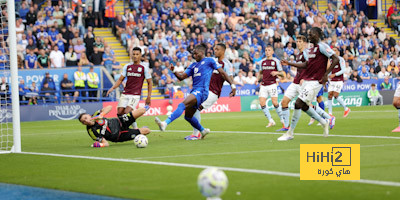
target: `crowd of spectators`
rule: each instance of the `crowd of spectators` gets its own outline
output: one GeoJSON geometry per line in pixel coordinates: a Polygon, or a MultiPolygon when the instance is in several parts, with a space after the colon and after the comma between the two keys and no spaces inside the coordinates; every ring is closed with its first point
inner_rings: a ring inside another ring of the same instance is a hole
{"type": "MultiPolygon", "coordinates": [[[[20,68],[57,68],[69,66],[104,65],[110,74],[116,75],[121,67],[115,58],[114,52],[103,38],[94,35],[93,28],[107,26],[113,27],[113,32],[128,51],[136,46],[142,49],[145,64],[151,69],[154,83],[160,87],[163,94],[172,97],[177,85],[190,86],[191,80],[179,82],[167,67],[174,64],[176,70],[182,71],[192,62],[191,53],[195,45],[203,42],[208,45],[207,56],[213,56],[213,46],[219,42],[226,44],[226,58],[232,62],[236,84],[259,84],[258,77],[260,69],[260,61],[265,57],[264,50],[268,44],[274,47],[274,56],[280,59],[293,60],[297,52],[295,40],[298,35],[307,36],[310,27],[320,27],[325,35],[323,41],[333,47],[337,47],[346,62],[345,80],[361,82],[366,79],[391,78],[399,78],[400,60],[399,56],[400,42],[395,40],[375,23],[371,23],[365,13],[354,9],[352,4],[337,7],[330,3],[324,12],[319,11],[313,1],[299,0],[225,0],[221,1],[201,0],[134,0],[126,1],[130,6],[123,14],[115,13],[113,18],[107,14],[108,5],[114,4],[116,0],[87,1],[84,7],[81,0],[72,1],[71,6],[66,2],[49,0],[44,8],[40,9],[36,1],[26,0],[21,3],[17,22],[18,62],[20,68]]],[[[296,70],[284,65],[285,77],[279,82],[290,82],[296,74],[296,70]]],[[[398,13],[396,5],[392,5],[393,14],[387,16],[392,26],[396,26],[398,13]]],[[[0,50],[0,67],[3,54],[0,50]]],[[[4,48],[5,42],[0,41],[4,48]]],[[[3,23],[3,28],[8,25],[3,23]]],[[[8,38],[0,38],[4,41],[8,38]]]]}

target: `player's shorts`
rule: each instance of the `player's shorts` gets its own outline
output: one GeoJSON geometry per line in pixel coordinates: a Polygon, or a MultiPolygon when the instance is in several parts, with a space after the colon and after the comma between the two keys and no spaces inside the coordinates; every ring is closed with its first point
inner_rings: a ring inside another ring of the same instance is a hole
{"type": "Polygon", "coordinates": [[[320,90],[321,90],[322,86],[318,81],[304,81],[301,87],[301,90],[299,95],[299,99],[308,104],[310,104],[316,97],[320,90]]]}
{"type": "Polygon", "coordinates": [[[127,129],[129,130],[120,131],[119,134],[114,134],[107,140],[114,142],[123,142],[133,140],[136,136],[140,134],[140,133],[139,129],[127,129]]]}
{"type": "Polygon", "coordinates": [[[260,86],[259,97],[267,98],[270,97],[278,97],[277,85],[276,84],[272,84],[272,85],[263,86],[263,85],[260,86]]]}
{"type": "Polygon", "coordinates": [[[343,83],[344,85],[343,81],[330,81],[328,89],[328,92],[335,92],[340,93],[343,87],[343,83]]]}
{"type": "Polygon", "coordinates": [[[192,94],[196,97],[197,101],[197,103],[195,107],[196,109],[200,107],[199,106],[208,98],[208,93],[209,91],[199,88],[195,88],[191,90],[190,94],[192,94]]]}
{"type": "Polygon", "coordinates": [[[216,103],[218,99],[218,95],[214,94],[213,92],[209,91],[209,94],[207,99],[201,104],[203,107],[203,109],[207,109],[211,107],[214,103],[216,103]]]}
{"type": "Polygon", "coordinates": [[[400,81],[397,85],[397,87],[395,92],[394,97],[400,97],[400,81]]]}
{"type": "Polygon", "coordinates": [[[120,122],[121,130],[123,131],[128,130],[130,125],[131,125],[136,121],[134,117],[133,116],[132,112],[122,115],[118,116],[119,122],[120,122]]]}
{"type": "Polygon", "coordinates": [[[291,83],[293,84],[290,84],[288,88],[286,90],[284,94],[284,96],[288,97],[289,99],[293,99],[299,95],[301,87],[299,84],[291,83]]]}
{"type": "Polygon", "coordinates": [[[122,94],[119,100],[118,107],[121,107],[126,108],[128,106],[132,108],[132,109],[136,109],[137,106],[140,100],[140,95],[130,95],[122,94]]]}

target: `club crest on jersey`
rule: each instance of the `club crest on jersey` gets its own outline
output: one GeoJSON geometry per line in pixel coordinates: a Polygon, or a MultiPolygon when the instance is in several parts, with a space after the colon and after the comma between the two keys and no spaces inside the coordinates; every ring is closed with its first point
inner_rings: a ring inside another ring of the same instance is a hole
{"type": "Polygon", "coordinates": [[[194,68],[194,72],[195,74],[198,73],[198,68],[194,68]]]}
{"type": "Polygon", "coordinates": [[[139,67],[138,70],[138,72],[142,72],[142,67],[139,67]]]}
{"type": "Polygon", "coordinates": [[[202,60],[201,65],[204,65],[205,63],[205,61],[203,61],[202,60]]]}
{"type": "Polygon", "coordinates": [[[105,121],[104,123],[104,119],[101,119],[97,120],[97,123],[100,125],[104,125],[105,121]]]}
{"type": "Polygon", "coordinates": [[[275,62],[273,61],[272,60],[271,65],[275,65],[275,62]]]}

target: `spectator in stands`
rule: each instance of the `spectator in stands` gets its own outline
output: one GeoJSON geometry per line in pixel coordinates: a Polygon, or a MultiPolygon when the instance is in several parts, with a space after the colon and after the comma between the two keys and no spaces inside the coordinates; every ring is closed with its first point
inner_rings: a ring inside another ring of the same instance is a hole
{"type": "Polygon", "coordinates": [[[9,61],[8,56],[4,54],[2,50],[0,50],[0,70],[4,70],[4,69],[8,68],[9,65],[7,64],[9,61]]]}
{"type": "Polygon", "coordinates": [[[77,66],[78,62],[77,52],[76,54],[74,51],[73,46],[69,46],[69,48],[67,52],[65,54],[66,66],[77,66]]]}
{"type": "Polygon", "coordinates": [[[249,70],[248,75],[245,80],[246,84],[257,85],[258,83],[257,79],[254,75],[253,77],[253,73],[254,72],[250,71],[249,70]]]}
{"type": "Polygon", "coordinates": [[[384,78],[384,82],[381,83],[380,88],[382,90],[390,90],[392,89],[392,85],[389,81],[389,77],[388,76],[384,78]]]}
{"type": "Polygon", "coordinates": [[[20,101],[26,101],[27,99],[26,95],[25,97],[26,93],[27,93],[31,90],[28,89],[30,88],[26,86],[25,83],[24,79],[20,79],[19,88],[19,97],[20,101]]]}
{"type": "Polygon", "coordinates": [[[53,48],[53,52],[52,50],[49,57],[51,62],[51,67],[54,68],[59,68],[64,67],[64,56],[62,52],[59,49],[57,45],[56,44],[53,48]]]}
{"type": "Polygon", "coordinates": [[[396,10],[397,10],[396,2],[393,2],[391,6],[388,10],[387,12],[386,19],[390,27],[392,27],[391,16],[395,11],[396,10]]]}
{"type": "Polygon", "coordinates": [[[54,19],[56,19],[58,27],[59,28],[60,28],[64,26],[64,13],[61,9],[60,11],[60,7],[57,5],[56,4],[54,8],[53,15],[54,19]]]}
{"type": "Polygon", "coordinates": [[[98,91],[99,77],[97,73],[95,72],[94,71],[94,67],[92,66],[91,65],[89,73],[87,73],[87,77],[86,78],[89,91],[89,97],[90,97],[89,101],[97,101],[97,95],[98,91]]]}
{"type": "Polygon", "coordinates": [[[78,66],[84,66],[93,65],[88,59],[86,55],[86,53],[82,53],[81,56],[81,57],[78,63],[78,66]]]}
{"type": "MultiPolygon", "coordinates": [[[[7,82],[6,83],[6,78],[4,77],[1,78],[0,89],[0,100],[4,100],[3,99],[7,100],[6,97],[7,96],[10,96],[6,94],[9,92],[9,86],[7,82]]],[[[9,98],[11,97],[7,97],[9,98]]]]}
{"type": "Polygon", "coordinates": [[[371,77],[368,71],[367,70],[366,66],[363,66],[360,72],[359,73],[359,74],[361,78],[361,79],[365,80],[366,79],[371,79],[371,77]]]}
{"type": "Polygon", "coordinates": [[[74,51],[76,52],[78,60],[80,60],[82,53],[83,53],[87,50],[86,49],[81,38],[80,37],[77,41],[77,45],[74,46],[74,51]]]}
{"type": "Polygon", "coordinates": [[[243,74],[245,73],[243,71],[239,71],[238,75],[236,77],[235,75],[234,82],[237,86],[238,85],[244,86],[244,84],[248,84],[246,82],[246,78],[243,74]]]}
{"type": "Polygon", "coordinates": [[[114,55],[111,52],[111,48],[106,46],[105,51],[102,57],[103,59],[102,65],[104,65],[107,70],[111,75],[112,73],[112,63],[114,59],[114,55]]]}
{"type": "Polygon", "coordinates": [[[46,68],[50,68],[50,60],[44,49],[42,49],[41,48],[40,53],[37,57],[37,64],[41,69],[46,68]]]}
{"type": "Polygon", "coordinates": [[[90,26],[87,28],[87,32],[84,36],[84,39],[83,39],[85,46],[86,50],[85,52],[88,57],[89,57],[93,54],[94,50],[94,44],[95,40],[92,26],[90,26]]]}
{"type": "Polygon", "coordinates": [[[63,79],[60,83],[60,87],[62,96],[63,96],[61,100],[63,101],[64,100],[68,102],[66,103],[71,103],[71,97],[75,97],[72,100],[73,103],[75,103],[76,99],[79,95],[79,92],[73,90],[73,85],[74,85],[71,80],[68,79],[68,74],[64,72],[63,79]]]}
{"type": "Polygon", "coordinates": [[[101,37],[97,36],[96,39],[95,43],[92,45],[94,46],[94,50],[98,49],[96,50],[101,53],[101,56],[105,50],[104,43],[102,41],[101,37]]]}
{"type": "Polygon", "coordinates": [[[117,15],[117,17],[114,23],[115,25],[115,32],[117,36],[121,43],[121,34],[125,33],[126,29],[126,21],[123,20],[121,15],[117,15]]]}
{"type": "Polygon", "coordinates": [[[49,87],[49,83],[48,82],[44,82],[42,89],[41,87],[40,95],[44,98],[42,98],[44,102],[44,103],[49,102],[53,102],[53,103],[57,100],[57,96],[55,94],[56,91],[53,89],[49,87]]]}
{"type": "Polygon", "coordinates": [[[28,9],[27,4],[26,2],[22,2],[21,4],[21,8],[19,10],[19,16],[22,18],[23,22],[27,23],[26,22],[26,18],[28,11],[29,13],[29,7],[28,9]]]}
{"type": "Polygon", "coordinates": [[[173,98],[176,99],[180,99],[184,98],[184,93],[183,93],[181,88],[180,87],[176,90],[178,91],[174,93],[173,98]]]}
{"type": "Polygon", "coordinates": [[[85,21],[85,28],[88,29],[88,27],[95,27],[95,15],[93,10],[93,6],[92,5],[88,5],[87,10],[84,17],[85,21]]]}
{"type": "Polygon", "coordinates": [[[82,73],[82,67],[80,66],[79,65],[77,71],[74,72],[74,78],[75,82],[74,84],[75,88],[79,93],[80,91],[80,96],[82,99],[81,98],[80,102],[84,102],[86,97],[86,93],[85,89],[86,87],[85,82],[87,79],[86,80],[86,75],[83,71],[82,73]]]}
{"type": "Polygon", "coordinates": [[[94,48],[94,52],[91,56],[90,59],[94,65],[99,65],[101,64],[103,60],[102,53],[98,51],[100,50],[98,48],[94,48]]]}
{"type": "Polygon", "coordinates": [[[386,68],[384,67],[382,67],[380,72],[378,74],[378,78],[380,79],[384,79],[385,77],[389,77],[390,75],[390,73],[386,71],[386,68]]]}
{"type": "Polygon", "coordinates": [[[29,87],[29,91],[30,92],[26,93],[26,97],[30,99],[28,99],[28,104],[31,105],[37,105],[37,99],[39,95],[39,90],[37,86],[36,87],[36,82],[32,82],[32,84],[30,88],[29,87]]]}
{"type": "Polygon", "coordinates": [[[29,54],[26,55],[25,60],[25,68],[28,69],[37,69],[37,58],[36,53],[35,55],[33,51],[30,51],[29,54]]]}
{"type": "Polygon", "coordinates": [[[363,82],[363,80],[360,76],[358,72],[358,70],[353,70],[353,72],[349,79],[353,81],[357,81],[359,83],[363,82]]]}
{"type": "Polygon", "coordinates": [[[37,18],[37,13],[32,5],[29,9],[29,11],[26,15],[26,23],[31,29],[36,22],[37,18]]]}
{"type": "Polygon", "coordinates": [[[371,67],[369,72],[370,78],[370,79],[374,79],[377,80],[378,78],[377,74],[375,73],[375,69],[372,67],[371,67]]]}
{"type": "Polygon", "coordinates": [[[368,92],[367,95],[370,101],[370,105],[373,106],[377,105],[378,101],[380,105],[383,105],[383,98],[382,96],[376,88],[376,84],[372,83],[374,84],[371,84],[371,88],[368,92]]]}
{"type": "Polygon", "coordinates": [[[48,83],[50,88],[54,90],[56,89],[54,80],[53,79],[50,75],[49,72],[46,72],[45,75],[45,77],[42,81],[43,85],[42,83],[42,88],[45,81],[46,82],[48,83]]]}

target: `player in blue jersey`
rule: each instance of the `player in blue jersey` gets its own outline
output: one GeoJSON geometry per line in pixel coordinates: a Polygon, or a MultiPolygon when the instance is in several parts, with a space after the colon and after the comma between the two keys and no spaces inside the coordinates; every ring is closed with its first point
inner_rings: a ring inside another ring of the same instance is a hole
{"type": "MultiPolygon", "coordinates": [[[[211,131],[202,127],[197,119],[193,117],[194,114],[201,104],[207,99],[209,92],[209,85],[213,70],[217,70],[229,83],[234,90],[235,86],[232,81],[223,69],[216,62],[214,58],[205,57],[206,51],[206,45],[203,43],[196,46],[193,52],[193,57],[196,61],[189,66],[184,72],[174,72],[175,75],[179,80],[183,80],[191,76],[193,80],[193,88],[190,93],[183,102],[179,104],[175,111],[164,121],[162,121],[156,116],[155,121],[158,125],[161,131],[165,131],[166,127],[172,122],[176,119],[181,116],[185,110],[185,119],[195,128],[199,130],[203,138],[211,131]]],[[[170,67],[171,71],[174,71],[172,64],[170,67]]]]}

